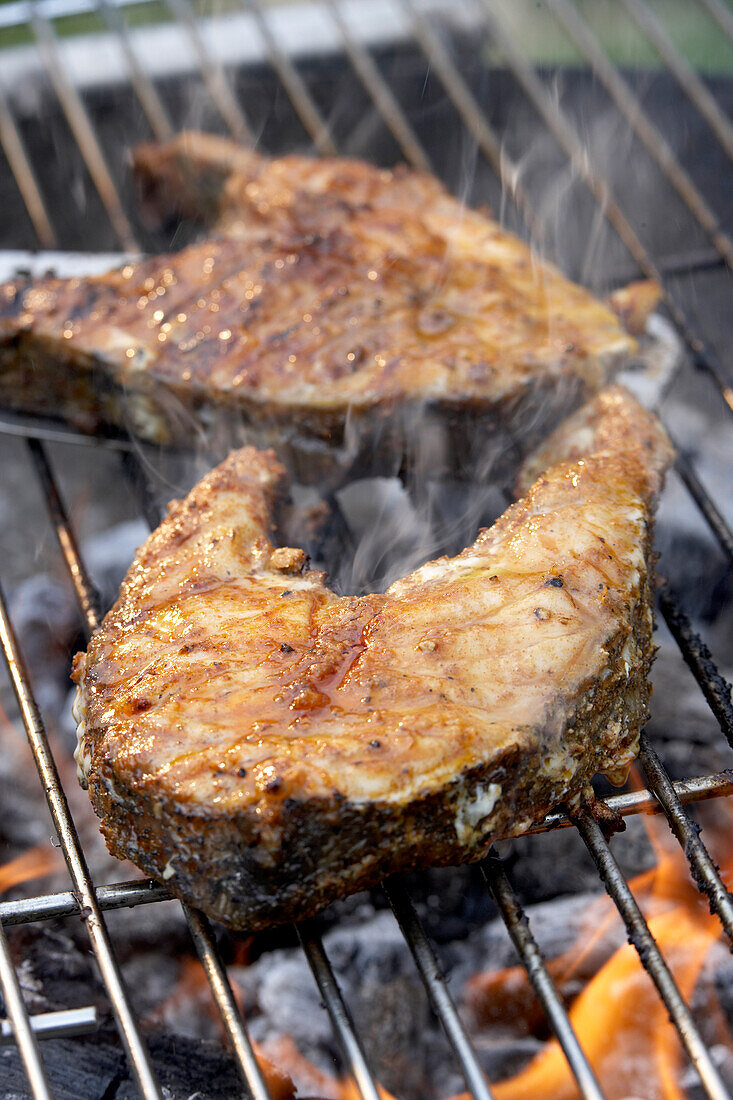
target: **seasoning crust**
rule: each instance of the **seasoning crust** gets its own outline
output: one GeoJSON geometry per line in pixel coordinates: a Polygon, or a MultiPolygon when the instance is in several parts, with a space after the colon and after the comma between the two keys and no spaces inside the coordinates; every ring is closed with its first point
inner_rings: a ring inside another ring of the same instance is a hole
{"type": "Polygon", "coordinates": [[[310,915],[332,900],[406,868],[478,860],[497,837],[519,834],[560,802],[575,799],[598,770],[619,778],[635,755],[647,710],[652,655],[651,546],[654,500],[672,452],[664,433],[628,394],[618,390],[613,401],[603,403],[585,457],[567,459],[568,440],[556,440],[554,465],[489,529],[459,555],[427,563],[380,595],[338,597],[296,548],[274,548],[272,526],[286,478],[274,455],[246,448],[234,453],[170,511],[136,556],[116,604],[75,663],[80,770],[111,851],[167,883],[173,892],[231,926],[250,930],[310,915]],[[653,446],[627,439],[626,425],[635,419],[653,446]]]}
{"type": "Polygon", "coordinates": [[[213,235],[174,254],[144,258],[97,278],[15,280],[0,287],[0,404],[65,417],[85,430],[118,425],[154,442],[190,443],[191,437],[275,445],[297,477],[321,478],[336,455],[341,471],[397,472],[428,427],[435,431],[424,459],[439,472],[488,471],[527,452],[558,420],[597,391],[637,348],[610,308],[567,279],[486,214],[464,207],[434,178],[406,168],[385,171],[358,161],[291,156],[271,159],[211,136],[187,134],[167,144],[139,147],[135,161],[150,203],[202,219],[214,228],[213,235]]]}

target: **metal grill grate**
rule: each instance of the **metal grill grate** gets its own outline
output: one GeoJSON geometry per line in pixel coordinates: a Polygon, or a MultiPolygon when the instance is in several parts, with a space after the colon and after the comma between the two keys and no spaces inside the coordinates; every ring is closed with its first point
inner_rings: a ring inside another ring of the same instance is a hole
{"type": "MultiPolygon", "coordinates": [[[[10,1022],[35,1099],[50,1095],[33,1026],[42,1034],[54,1023],[28,1019],[2,927],[76,914],[84,921],[142,1097],[162,1096],[108,938],[103,911],[161,901],[171,896],[162,884],[135,881],[94,889],[4,601],[0,593],[0,639],[32,752],[71,877],[72,890],[0,903],[0,981],[10,1022]]],[[[696,259],[659,263],[645,248],[571,122],[524,55],[499,7],[486,0],[471,0],[471,15],[492,43],[642,273],[661,281],[670,313],[695,365],[710,373],[727,408],[733,413],[733,369],[709,348],[688,317],[671,275],[694,268],[696,259]]],[[[648,972],[656,986],[708,1097],[721,1100],[729,1095],[590,806],[585,806],[571,819],[556,811],[532,831],[577,828],[648,972]]],[[[571,0],[543,0],[543,5],[579,51],[695,219],[712,246],[700,265],[720,263],[733,270],[733,244],[713,211],[571,0]]],[[[733,774],[726,772],[672,782],[652,745],[643,737],[640,762],[648,788],[607,798],[606,806],[617,814],[664,813],[695,878],[733,944],[733,902],[684,805],[733,793],[733,774]]],[[[454,57],[434,9],[417,0],[394,0],[394,5],[471,137],[536,240],[542,240],[542,221],[521,184],[518,173],[454,57]]],[[[84,100],[65,69],[52,19],[61,11],[58,0],[6,4],[4,21],[28,22],[62,110],[121,247],[135,250],[136,237],[84,100]]],[[[485,880],[584,1098],[603,1096],[500,861],[493,854],[482,864],[485,880]]],[[[473,1098],[488,1100],[492,1094],[447,988],[428,936],[403,885],[391,880],[384,889],[473,1098]]],[[[431,163],[405,110],[341,7],[331,0],[323,7],[343,54],[407,161],[423,169],[431,163]]],[[[69,433],[45,427],[5,423],[0,429],[24,434],[89,634],[98,625],[100,607],[63,506],[44,440],[69,438],[69,433]]],[[[269,1095],[206,917],[186,908],[186,919],[229,1038],[244,1087],[255,1100],[266,1100],[269,1095]]],[[[685,60],[645,0],[624,0],[624,7],[704,119],[729,157],[733,157],[732,126],[708,89],[685,60]]],[[[378,1090],[321,941],[307,923],[296,930],[362,1100],[378,1100],[378,1090]]],[[[277,38],[270,11],[255,0],[239,0],[258,28],[266,56],[317,151],[335,152],[334,135],[291,56],[277,38]]],[[[733,713],[728,686],[667,587],[660,591],[659,608],[728,743],[733,747],[733,713]]],[[[251,127],[239,104],[230,74],[212,53],[189,0],[166,0],[170,13],[188,38],[204,85],[231,134],[241,141],[250,141],[251,127]]],[[[124,0],[85,0],[78,10],[96,11],[118,42],[132,89],[156,138],[166,138],[174,131],[169,112],[139,57],[125,23],[124,0]]],[[[41,247],[52,247],[59,239],[7,94],[0,79],[0,140],[41,247]]],[[[676,470],[728,559],[733,565],[733,534],[688,460],[680,456],[676,470]]],[[[119,443],[121,467],[137,491],[143,513],[153,526],[158,518],[139,458],[119,443]]],[[[721,0],[704,0],[705,11],[733,41],[733,19],[721,0]]],[[[56,1020],[56,1034],[74,1026],[78,1021],[56,1020]]]]}

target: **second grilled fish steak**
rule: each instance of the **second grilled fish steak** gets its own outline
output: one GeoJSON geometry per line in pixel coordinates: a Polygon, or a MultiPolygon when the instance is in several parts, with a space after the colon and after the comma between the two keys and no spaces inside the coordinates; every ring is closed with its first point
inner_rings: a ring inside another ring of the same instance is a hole
{"type": "Polygon", "coordinates": [[[332,900],[405,868],[478,859],[496,837],[520,833],[560,801],[576,797],[597,771],[622,772],[634,756],[647,709],[652,654],[651,537],[654,502],[671,451],[660,426],[623,393],[603,411],[603,448],[571,463],[562,456],[516,504],[457,557],[429,562],[382,593],[357,598],[336,596],[296,548],[273,548],[270,526],[284,473],[272,454],[245,448],[233,454],[194,489],[141,548],[114,607],[75,664],[79,732],[78,764],[111,851],[166,882],[175,893],[235,928],[254,929],[313,913],[332,900]],[[625,430],[632,421],[639,428],[637,445],[625,430]],[[616,447],[614,425],[621,431],[623,448],[616,447]]]}
{"type": "MultiPolygon", "coordinates": [[[[428,470],[502,475],[567,412],[596,392],[636,347],[608,307],[531,255],[529,248],[484,214],[464,208],[434,179],[409,170],[382,171],[361,162],[287,157],[275,161],[216,139],[218,235],[174,254],[145,259],[97,278],[18,280],[0,287],[0,404],[60,415],[89,430],[105,423],[125,426],[146,439],[189,443],[193,432],[222,441],[273,443],[297,476],[310,480],[332,473],[393,473],[413,461],[428,470]]],[[[147,177],[159,170],[173,204],[185,185],[170,178],[171,146],[147,152],[147,177]]],[[[199,137],[174,143],[179,173],[188,147],[191,164],[200,165],[213,141],[199,137]]],[[[199,170],[189,191],[208,194],[199,170]]]]}

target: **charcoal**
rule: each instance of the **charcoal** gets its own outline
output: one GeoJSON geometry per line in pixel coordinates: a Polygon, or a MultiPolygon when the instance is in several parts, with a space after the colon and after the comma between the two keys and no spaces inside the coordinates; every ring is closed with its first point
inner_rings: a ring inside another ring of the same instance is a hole
{"type": "MultiPolygon", "coordinates": [[[[156,1035],[151,1037],[148,1044],[151,1058],[165,1092],[166,1100],[230,1100],[234,1097],[242,1095],[242,1084],[234,1068],[231,1056],[216,1044],[186,1038],[181,1036],[156,1035]]],[[[108,1094],[109,1100],[138,1100],[139,1092],[127,1072],[116,1090],[108,1094]]]]}
{"type": "MultiPolygon", "coordinates": [[[[47,1040],[42,1043],[41,1053],[54,1100],[109,1100],[116,1095],[116,1087],[123,1071],[124,1058],[114,1037],[110,1036],[107,1043],[83,1044],[76,1040],[47,1040]]],[[[1,1047],[0,1052],[0,1075],[3,1079],[3,1100],[31,1100],[31,1094],[18,1052],[13,1047],[1,1047]]]]}

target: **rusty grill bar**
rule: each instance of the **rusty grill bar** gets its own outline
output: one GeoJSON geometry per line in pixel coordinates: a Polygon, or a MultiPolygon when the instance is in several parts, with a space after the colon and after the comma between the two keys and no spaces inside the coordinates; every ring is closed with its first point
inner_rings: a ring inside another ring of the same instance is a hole
{"type": "MultiPolygon", "coordinates": [[[[152,1099],[162,1096],[117,966],[102,914],[107,910],[170,899],[166,887],[151,881],[122,882],[94,889],[4,601],[0,592],[0,639],[31,746],[74,889],[0,904],[0,980],[10,1023],[36,1100],[50,1095],[34,1031],[75,1034],[81,1021],[28,1019],[2,928],[77,913],[84,920],[141,1096],[152,1099]]],[[[727,408],[733,412],[733,370],[707,349],[658,271],[676,266],[657,263],[645,249],[575,131],[514,42],[498,8],[482,0],[471,0],[471,7],[533,105],[629,251],[639,271],[661,281],[670,313],[695,365],[709,371],[727,408]]],[[[657,986],[707,1096],[719,1100],[729,1095],[616,861],[593,808],[585,806],[570,818],[558,810],[531,832],[574,826],[578,830],[647,970],[657,986]]],[[[606,798],[605,807],[616,814],[663,813],[684,852],[697,886],[706,894],[728,938],[733,942],[733,902],[684,805],[733,793],[733,773],[728,771],[673,783],[653,747],[644,737],[639,758],[648,788],[606,798]]],[[[618,107],[708,237],[717,260],[733,268],[733,245],[716,217],[571,0],[542,0],[618,107]]],[[[394,0],[455,110],[537,241],[543,240],[541,224],[500,141],[456,63],[433,15],[417,0],[394,0]]],[[[501,863],[492,853],[483,863],[483,876],[585,1100],[601,1100],[604,1094],[591,1069],[501,863]]],[[[81,96],[65,72],[52,22],[40,2],[28,6],[31,27],[61,106],[121,246],[136,250],[134,233],[81,96]]],[[[386,895],[475,1100],[490,1100],[491,1093],[444,981],[428,937],[404,887],[396,879],[385,884],[386,895]]],[[[0,424],[0,430],[25,437],[88,634],[99,624],[99,599],[79,552],[43,441],[89,442],[66,430],[10,419],[0,424]]],[[[247,1095],[267,1100],[269,1095],[206,917],[184,907],[188,926],[222,1018],[247,1095]]],[[[431,163],[404,110],[335,0],[324,6],[339,36],[341,49],[409,164],[425,169],[431,163]]],[[[298,927],[298,935],[340,1042],[345,1062],[363,1100],[378,1100],[377,1088],[321,940],[308,924],[298,927]]],[[[644,0],[623,0],[625,8],[733,159],[733,127],[644,0]]],[[[728,686],[666,585],[659,593],[659,608],[725,737],[733,748],[733,709],[728,686]]],[[[268,60],[318,152],[335,152],[332,134],[295,63],[279,43],[261,0],[238,0],[253,16],[268,60]]],[[[172,16],[189,40],[204,84],[233,137],[250,142],[251,129],[224,68],[208,47],[189,0],[165,0],[172,16]]],[[[0,140],[41,246],[51,248],[58,239],[0,79],[0,140]]],[[[91,0],[87,9],[98,12],[114,35],[124,58],[129,80],[156,138],[166,138],[174,131],[166,107],[140,62],[127,30],[122,0],[91,0]]],[[[687,459],[680,455],[677,472],[732,565],[733,533],[687,459]]],[[[101,440],[99,444],[119,449],[122,470],[134,488],[143,515],[153,527],[160,517],[144,465],[125,441],[101,440]]],[[[733,18],[720,0],[702,0],[703,8],[728,36],[733,36],[733,18]]]]}

